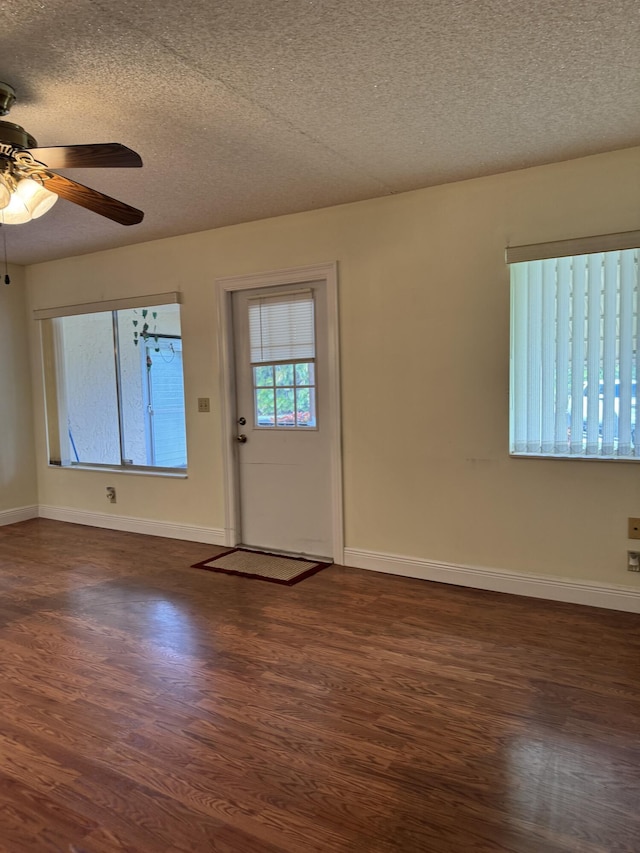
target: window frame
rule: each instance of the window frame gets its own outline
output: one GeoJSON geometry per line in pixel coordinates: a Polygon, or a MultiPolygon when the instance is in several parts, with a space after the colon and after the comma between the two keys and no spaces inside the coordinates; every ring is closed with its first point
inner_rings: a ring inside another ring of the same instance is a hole
{"type": "Polygon", "coordinates": [[[318,430],[316,327],[315,293],[313,286],[299,289],[282,291],[275,294],[264,294],[250,297],[247,302],[247,343],[253,402],[253,429],[260,430],[293,432],[297,431],[310,432],[318,430]],[[294,423],[278,423],[277,390],[293,390],[294,404],[294,423]],[[313,427],[298,423],[297,389],[310,391],[310,407],[314,413],[313,427]],[[273,389],[273,424],[260,423],[258,407],[258,391],[273,389]],[[313,371],[313,383],[298,386],[296,379],[296,367],[300,364],[310,364],[313,371]],[[276,378],[277,367],[293,366],[293,385],[278,385],[276,378]],[[268,386],[256,385],[256,371],[262,367],[270,368],[273,374],[273,384],[268,386]],[[300,322],[292,324],[291,313],[301,308],[300,322]]]}
{"type": "MultiPolygon", "coordinates": [[[[43,370],[45,424],[49,466],[66,470],[100,470],[118,473],[127,473],[178,478],[186,478],[188,470],[188,448],[185,444],[186,462],[184,467],[170,467],[129,463],[124,454],[125,440],[122,410],[122,387],[117,312],[152,306],[164,306],[177,305],[181,315],[182,295],[179,291],[138,297],[133,297],[33,310],[33,320],[46,321],[87,314],[109,314],[114,337],[114,351],[115,389],[117,404],[118,441],[120,462],[89,462],[64,459],[60,422],[60,409],[66,407],[66,400],[61,400],[61,354],[54,330],[52,328],[48,354],[44,341],[44,324],[40,323],[41,359],[43,370]],[[55,400],[56,424],[52,430],[49,398],[52,393],[55,400]],[[52,392],[47,386],[47,367],[53,374],[56,387],[52,392]],[[56,435],[58,449],[57,460],[52,448],[52,432],[56,435]],[[53,355],[53,364],[47,365],[47,354],[53,355]]],[[[142,388],[142,406],[148,406],[147,394],[143,375],[142,388]]],[[[183,375],[185,433],[186,437],[187,398],[183,375]]],[[[182,332],[179,336],[159,333],[157,337],[183,340],[182,332]]],[[[145,348],[144,343],[141,349],[141,370],[144,370],[142,355],[145,348]]],[[[145,413],[145,424],[149,416],[145,413]]],[[[147,429],[145,425],[145,446],[147,429]]]]}
{"type": "MultiPolygon", "coordinates": [[[[576,362],[568,352],[558,361],[561,336],[554,332],[551,337],[554,347],[552,362],[555,402],[551,415],[557,419],[553,450],[543,450],[543,444],[536,450],[515,448],[523,440],[534,443],[528,426],[522,435],[522,411],[516,405],[516,382],[530,382],[529,376],[523,380],[521,371],[525,369],[535,379],[536,372],[544,368],[542,363],[535,364],[537,348],[542,352],[549,344],[544,335],[549,333],[542,324],[546,315],[548,326],[550,316],[538,304],[540,326],[534,325],[540,336],[537,344],[529,339],[524,331],[523,322],[530,325],[533,321],[528,313],[543,297],[542,291],[523,307],[524,300],[515,298],[519,272],[511,270],[509,433],[509,453],[512,458],[532,458],[614,462],[640,462],[640,442],[635,439],[636,402],[633,393],[640,378],[640,373],[633,373],[632,367],[640,366],[640,261],[640,231],[507,248],[505,258],[508,265],[518,264],[523,272],[525,262],[542,262],[539,266],[543,271],[545,262],[554,261],[554,323],[566,322],[566,347],[575,340],[574,325],[586,322],[580,313],[577,317],[560,314],[560,265],[564,262],[571,263],[570,280],[572,289],[575,285],[573,259],[582,256],[593,256],[581,259],[581,263],[587,264],[591,289],[592,259],[600,254],[600,280],[597,291],[585,293],[584,297],[593,310],[595,292],[600,309],[586,319],[587,331],[582,339],[585,349],[582,361],[583,377],[589,376],[589,387],[593,386],[597,393],[603,386],[603,380],[607,387],[610,404],[607,409],[615,407],[615,427],[611,437],[611,451],[607,452],[609,445],[602,446],[608,432],[603,426],[603,409],[602,394],[597,395],[588,405],[591,427],[587,422],[587,415],[581,417],[586,405],[586,379],[579,383],[580,395],[575,394],[568,378],[569,407],[566,413],[558,414],[557,395],[558,369],[562,372],[565,360],[570,373],[576,369],[576,362]],[[618,387],[620,376],[628,383],[633,397],[626,402],[631,407],[626,431],[631,430],[631,443],[620,445],[618,387]],[[583,428],[578,451],[577,442],[570,441],[569,424],[575,425],[574,412],[569,410],[573,407],[580,412],[583,428]],[[558,425],[561,415],[568,419],[570,413],[572,422],[567,421],[567,450],[558,450],[558,425]],[[621,331],[621,312],[632,310],[624,325],[631,330],[623,341],[621,331]],[[636,254],[631,261],[625,261],[620,253],[631,250],[636,254]],[[615,275],[605,270],[609,263],[615,264],[615,275]],[[516,434],[516,421],[520,417],[520,440],[516,434]],[[589,347],[589,340],[598,340],[598,348],[589,347]],[[526,338],[526,342],[516,341],[517,334],[526,338]],[[594,429],[596,433],[596,444],[592,445],[594,429]],[[527,354],[523,369],[522,352],[527,354]],[[620,446],[626,451],[619,456],[620,446]],[[632,295],[622,297],[630,289],[632,295]],[[628,264],[635,264],[630,273],[628,264]],[[622,271],[626,263],[626,273],[622,271]],[[593,351],[598,352],[594,359],[593,351]]],[[[541,388],[538,404],[542,419],[549,416],[541,388]]],[[[527,287],[532,287],[531,273],[537,268],[535,264],[527,270],[527,287]]],[[[533,286],[543,286],[544,272],[537,272],[539,282],[534,279],[533,286]]],[[[575,306],[575,295],[570,303],[575,306]]],[[[544,442],[544,430],[540,441],[544,442]]]]}
{"type": "Polygon", "coordinates": [[[282,362],[277,361],[252,363],[250,367],[252,374],[253,396],[253,428],[260,430],[281,430],[289,432],[298,430],[306,432],[310,432],[319,430],[317,406],[316,357],[282,362]],[[294,423],[288,424],[278,423],[277,392],[279,390],[293,390],[294,398],[294,423]],[[257,395],[258,390],[273,390],[274,410],[274,424],[259,423],[257,395]],[[309,408],[313,410],[313,425],[309,425],[298,423],[298,390],[308,390],[310,394],[310,404],[309,408]],[[293,385],[277,385],[275,374],[277,367],[293,366],[293,385]],[[309,365],[312,369],[314,383],[300,384],[296,382],[296,369],[297,365],[309,365]],[[256,385],[256,370],[260,368],[270,368],[273,372],[274,380],[272,385],[256,385]]]}

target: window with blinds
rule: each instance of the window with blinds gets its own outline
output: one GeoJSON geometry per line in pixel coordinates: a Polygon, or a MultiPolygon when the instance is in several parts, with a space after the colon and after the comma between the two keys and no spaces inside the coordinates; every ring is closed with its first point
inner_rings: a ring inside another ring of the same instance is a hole
{"type": "Polygon", "coordinates": [[[317,427],[316,404],[315,337],[314,303],[312,289],[250,299],[248,305],[250,350],[254,395],[254,425],[259,428],[313,429],[317,427]]]}
{"type": "Polygon", "coordinates": [[[511,357],[510,448],[513,455],[618,459],[640,459],[640,441],[636,447],[636,384],[640,371],[639,327],[638,320],[639,250],[632,248],[523,261],[511,264],[511,357]]]}

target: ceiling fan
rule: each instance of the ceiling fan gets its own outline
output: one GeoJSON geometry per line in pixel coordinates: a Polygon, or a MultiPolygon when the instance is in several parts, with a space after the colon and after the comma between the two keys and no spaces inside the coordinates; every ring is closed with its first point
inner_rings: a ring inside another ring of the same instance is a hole
{"type": "MultiPolygon", "coordinates": [[[[33,137],[19,125],[6,121],[0,121],[0,224],[20,224],[39,217],[52,207],[58,196],[123,225],[133,225],[141,222],[144,215],[142,211],[54,172],[58,169],[94,167],[142,167],[142,160],[136,152],[119,143],[87,144],[41,148],[33,137]]],[[[0,116],[6,115],[17,98],[11,84],[0,81],[0,116]]]]}

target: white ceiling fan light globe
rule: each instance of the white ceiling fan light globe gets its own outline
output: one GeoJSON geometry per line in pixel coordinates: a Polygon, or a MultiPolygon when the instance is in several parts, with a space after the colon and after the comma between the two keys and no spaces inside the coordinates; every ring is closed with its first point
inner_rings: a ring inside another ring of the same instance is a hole
{"type": "Polygon", "coordinates": [[[0,221],[4,224],[23,224],[41,216],[49,210],[57,200],[58,196],[47,190],[39,183],[27,178],[23,178],[19,182],[16,190],[11,196],[8,206],[0,210],[0,221]]]}
{"type": "Polygon", "coordinates": [[[5,178],[4,175],[0,175],[0,210],[4,209],[9,205],[11,198],[11,188],[5,178]]]}
{"type": "Polygon", "coordinates": [[[16,191],[11,194],[10,201],[6,208],[0,210],[0,221],[3,224],[21,224],[30,221],[31,217],[30,213],[24,201],[16,191]]]}
{"type": "Polygon", "coordinates": [[[42,184],[30,179],[24,179],[19,182],[16,192],[23,199],[26,206],[30,213],[30,218],[34,219],[38,218],[51,209],[59,197],[45,188],[42,184]]]}

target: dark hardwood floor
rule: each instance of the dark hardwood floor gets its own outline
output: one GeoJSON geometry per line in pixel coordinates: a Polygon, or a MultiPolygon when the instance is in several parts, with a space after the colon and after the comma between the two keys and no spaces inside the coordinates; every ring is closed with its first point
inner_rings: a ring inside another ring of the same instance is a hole
{"type": "Polygon", "coordinates": [[[224,853],[344,853],[512,851],[519,853],[640,851],[640,616],[487,593],[333,566],[291,588],[188,568],[216,551],[216,547],[38,520],[0,528],[0,851],[220,851],[224,853]]]}

